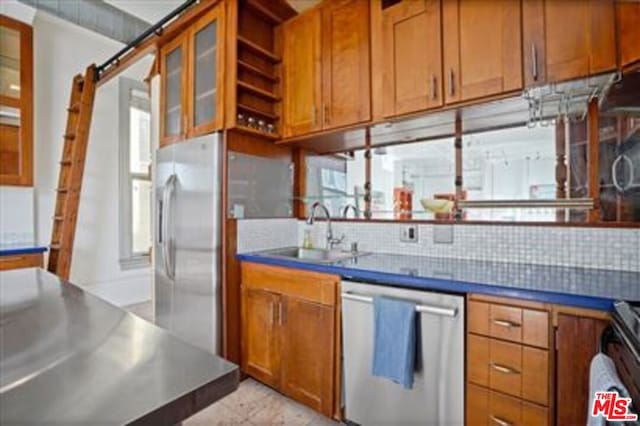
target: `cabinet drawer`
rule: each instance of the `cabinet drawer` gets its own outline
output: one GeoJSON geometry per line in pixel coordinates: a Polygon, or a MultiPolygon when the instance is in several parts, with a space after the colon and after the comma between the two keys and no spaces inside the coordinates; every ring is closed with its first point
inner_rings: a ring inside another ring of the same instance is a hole
{"type": "Polygon", "coordinates": [[[498,304],[475,301],[468,301],[468,330],[474,333],[543,348],[549,348],[549,312],[498,304]]]}
{"type": "Polygon", "coordinates": [[[544,426],[549,424],[549,413],[547,408],[538,406],[515,398],[504,395],[470,384],[467,389],[467,408],[466,406],[467,417],[466,424],[471,426],[480,425],[485,426],[489,425],[518,426],[544,426]]]}
{"type": "Polygon", "coordinates": [[[467,367],[468,381],[480,385],[543,405],[547,405],[549,401],[549,356],[548,351],[469,334],[467,343],[468,347],[467,367]]]}
{"type": "Polygon", "coordinates": [[[338,284],[341,279],[337,276],[300,270],[292,268],[278,267],[247,262],[243,262],[241,268],[243,287],[259,289],[287,295],[308,301],[332,306],[336,305],[338,284]]]}
{"type": "Polygon", "coordinates": [[[43,256],[40,252],[35,254],[14,255],[4,256],[0,256],[0,271],[6,270],[35,267],[42,267],[43,261],[43,256]]]}

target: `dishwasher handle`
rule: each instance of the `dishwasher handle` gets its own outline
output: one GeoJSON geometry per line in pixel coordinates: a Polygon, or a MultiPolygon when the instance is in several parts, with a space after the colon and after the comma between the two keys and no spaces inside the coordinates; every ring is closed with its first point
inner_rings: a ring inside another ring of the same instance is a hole
{"type": "MultiPolygon", "coordinates": [[[[451,308],[432,305],[416,305],[416,311],[419,313],[426,313],[450,317],[456,317],[458,312],[457,308],[451,308]]],[[[342,292],[342,298],[345,299],[367,303],[373,303],[373,298],[368,296],[360,295],[354,293],[348,292],[342,292]]]]}

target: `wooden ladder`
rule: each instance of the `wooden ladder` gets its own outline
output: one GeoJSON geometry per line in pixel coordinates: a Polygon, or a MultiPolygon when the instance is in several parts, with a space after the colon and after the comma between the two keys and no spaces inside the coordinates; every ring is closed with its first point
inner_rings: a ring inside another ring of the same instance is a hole
{"type": "Polygon", "coordinates": [[[47,270],[66,280],[69,278],[74,241],[84,169],[87,152],[97,78],[97,69],[94,64],[87,68],[84,76],[78,74],[73,79],[70,99],[68,109],[67,122],[62,153],[56,199],[48,265],[47,270]]]}

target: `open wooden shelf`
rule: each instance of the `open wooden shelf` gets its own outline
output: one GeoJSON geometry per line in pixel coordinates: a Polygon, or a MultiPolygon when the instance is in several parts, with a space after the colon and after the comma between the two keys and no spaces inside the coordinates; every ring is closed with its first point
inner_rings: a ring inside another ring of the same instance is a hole
{"type": "Polygon", "coordinates": [[[271,81],[269,82],[275,83],[279,82],[279,78],[247,62],[242,60],[238,60],[238,68],[245,70],[265,79],[271,81]]]}
{"type": "Polygon", "coordinates": [[[242,35],[238,35],[238,43],[243,47],[250,51],[263,57],[267,59],[273,63],[277,63],[281,62],[281,58],[273,53],[249,40],[242,35]]]}
{"type": "Polygon", "coordinates": [[[269,91],[265,90],[253,85],[243,81],[239,80],[237,82],[238,87],[243,89],[255,95],[266,99],[271,101],[278,102],[280,101],[280,97],[269,91]]]}
{"type": "Polygon", "coordinates": [[[259,3],[254,0],[246,0],[245,4],[248,8],[267,20],[268,21],[273,24],[278,25],[283,22],[283,18],[275,14],[270,10],[266,7],[259,3]]]}
{"type": "Polygon", "coordinates": [[[236,125],[236,129],[245,133],[246,133],[259,136],[265,138],[273,140],[278,140],[281,138],[279,134],[275,133],[269,133],[265,132],[245,126],[240,125],[236,125]]]}
{"type": "Polygon", "coordinates": [[[244,104],[238,103],[237,106],[238,109],[258,116],[264,118],[274,121],[278,121],[280,118],[279,116],[275,114],[270,112],[266,112],[244,104]]]}

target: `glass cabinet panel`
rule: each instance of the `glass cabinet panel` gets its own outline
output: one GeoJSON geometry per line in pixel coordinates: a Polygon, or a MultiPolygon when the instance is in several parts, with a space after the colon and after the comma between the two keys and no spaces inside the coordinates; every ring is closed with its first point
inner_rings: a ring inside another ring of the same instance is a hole
{"type": "Polygon", "coordinates": [[[20,31],[5,27],[0,27],[0,95],[15,98],[20,98],[20,44],[20,31]]]}
{"type": "Polygon", "coordinates": [[[21,125],[20,110],[16,108],[0,105],[0,174],[5,175],[19,175],[21,171],[21,163],[20,159],[21,153],[21,125]]]}
{"type": "Polygon", "coordinates": [[[182,124],[181,120],[182,114],[182,90],[183,54],[184,54],[182,46],[179,46],[167,54],[165,59],[166,79],[165,94],[166,98],[165,105],[165,136],[171,136],[179,135],[182,131],[182,124]]]}
{"type": "Polygon", "coordinates": [[[216,62],[217,40],[216,34],[217,28],[217,21],[213,21],[195,33],[194,62],[193,109],[194,113],[193,122],[196,127],[211,121],[216,117],[216,83],[217,75],[216,62]]]}

